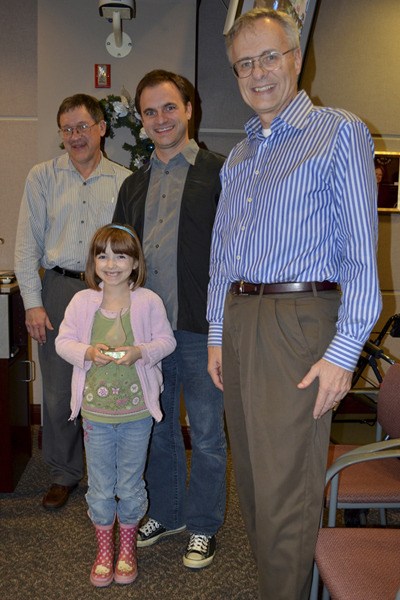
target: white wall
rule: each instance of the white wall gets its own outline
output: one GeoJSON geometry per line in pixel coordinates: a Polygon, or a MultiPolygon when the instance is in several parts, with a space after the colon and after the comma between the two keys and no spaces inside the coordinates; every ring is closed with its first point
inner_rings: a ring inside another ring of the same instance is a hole
{"type": "MultiPolygon", "coordinates": [[[[70,0],[66,2],[58,0],[38,0],[38,115],[40,125],[38,135],[38,160],[46,160],[58,152],[59,141],[55,116],[59,105],[64,98],[74,93],[81,92],[93,95],[100,99],[109,94],[119,95],[123,86],[133,95],[138,82],[147,71],[156,68],[163,68],[180,73],[194,83],[195,70],[196,18],[196,0],[136,0],[137,11],[135,19],[122,21],[122,29],[132,40],[133,48],[129,55],[123,58],[114,58],[106,50],[106,39],[112,32],[112,24],[99,16],[97,0],[70,0]],[[94,84],[94,64],[111,64],[111,88],[95,89],[94,84]]],[[[126,132],[122,128],[114,140],[107,140],[106,150],[109,157],[128,166],[129,154],[122,150],[123,137],[126,132]]]]}
{"type": "Polygon", "coordinates": [[[0,202],[1,209],[0,237],[4,239],[4,244],[0,246],[0,269],[12,269],[16,228],[19,210],[19,205],[27,172],[37,161],[37,34],[36,30],[37,14],[36,1],[14,0],[12,4],[6,0],[0,0],[0,57],[0,80],[1,84],[0,101],[0,202]]]}
{"type": "MultiPolygon", "coordinates": [[[[12,269],[16,228],[20,203],[26,176],[32,166],[61,152],[57,131],[56,114],[61,101],[67,96],[81,91],[102,98],[109,94],[119,95],[123,85],[134,95],[137,82],[149,69],[162,68],[181,73],[194,83],[195,76],[196,24],[196,0],[137,0],[137,17],[130,21],[123,21],[123,29],[132,39],[133,49],[127,57],[119,59],[111,56],[105,48],[106,37],[112,33],[112,25],[98,14],[98,0],[91,0],[0,0],[1,29],[0,44],[0,80],[2,85],[0,100],[0,199],[1,212],[0,237],[6,241],[0,248],[0,269],[12,269]],[[94,66],[97,62],[111,64],[111,88],[95,89],[94,84],[94,66]]],[[[122,149],[123,141],[129,141],[130,133],[121,128],[113,140],[107,139],[106,150],[111,159],[129,165],[129,154],[122,149]]],[[[37,367],[37,379],[33,388],[33,403],[41,403],[41,377],[37,367]]],[[[32,344],[32,358],[37,362],[36,344],[32,344]]]]}
{"type": "Polygon", "coordinates": [[[400,0],[334,0],[322,0],[318,14],[310,51],[306,58],[302,85],[310,93],[316,104],[345,108],[358,114],[367,124],[377,143],[377,149],[400,150],[400,69],[399,65],[400,47],[400,0]]]}

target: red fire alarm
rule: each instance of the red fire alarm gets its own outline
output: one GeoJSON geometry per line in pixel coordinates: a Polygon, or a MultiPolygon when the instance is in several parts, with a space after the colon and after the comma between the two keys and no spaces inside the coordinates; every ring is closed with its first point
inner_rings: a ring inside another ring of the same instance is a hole
{"type": "Polygon", "coordinates": [[[94,69],[95,88],[111,88],[111,64],[95,64],[94,69]]]}

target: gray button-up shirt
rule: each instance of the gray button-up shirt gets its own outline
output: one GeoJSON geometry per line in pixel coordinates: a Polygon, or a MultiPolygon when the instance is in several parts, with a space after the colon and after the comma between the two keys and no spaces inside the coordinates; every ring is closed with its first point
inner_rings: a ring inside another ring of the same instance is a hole
{"type": "Polygon", "coordinates": [[[126,177],[132,174],[129,170],[107,159],[103,155],[95,171],[85,180],[73,165],[67,153],[33,167],[27,177],[20,212],[17,233],[14,266],[24,303],[25,309],[42,306],[40,268],[51,269],[55,266],[77,271],[84,271],[90,240],[95,231],[100,227],[111,222],[120,186],[126,177]]]}
{"type": "Polygon", "coordinates": [[[149,186],[146,201],[143,237],[143,248],[147,266],[147,275],[146,286],[155,292],[163,299],[172,328],[176,331],[178,314],[177,249],[180,212],[183,191],[185,184],[189,166],[194,164],[199,148],[195,140],[190,140],[183,150],[175,156],[166,164],[159,160],[154,152],[151,159],[151,172],[149,186]]]}

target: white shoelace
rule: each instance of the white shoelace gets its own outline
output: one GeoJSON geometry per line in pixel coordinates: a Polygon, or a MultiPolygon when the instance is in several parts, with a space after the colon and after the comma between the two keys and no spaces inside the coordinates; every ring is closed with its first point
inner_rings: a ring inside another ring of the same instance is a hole
{"type": "Polygon", "coordinates": [[[146,524],[140,528],[140,532],[147,536],[148,535],[156,531],[162,527],[160,523],[155,520],[150,518],[146,524]]]}
{"type": "Polygon", "coordinates": [[[192,534],[188,543],[187,552],[198,552],[202,554],[206,552],[208,548],[209,537],[201,535],[192,534]]]}

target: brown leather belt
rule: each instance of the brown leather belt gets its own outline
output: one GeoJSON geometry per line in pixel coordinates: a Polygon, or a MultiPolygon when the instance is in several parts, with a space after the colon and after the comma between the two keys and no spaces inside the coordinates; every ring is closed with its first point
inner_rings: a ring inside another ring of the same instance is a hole
{"type": "Polygon", "coordinates": [[[230,287],[230,293],[233,295],[248,295],[271,294],[292,293],[337,290],[337,283],[328,281],[318,282],[288,282],[264,284],[257,284],[240,281],[232,283],[230,287]]]}
{"type": "Polygon", "coordinates": [[[85,281],[85,272],[74,271],[62,268],[61,268],[57,266],[52,269],[53,270],[62,275],[65,276],[72,278],[78,279],[82,281],[85,281]]]}

